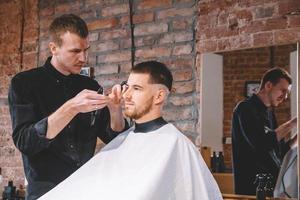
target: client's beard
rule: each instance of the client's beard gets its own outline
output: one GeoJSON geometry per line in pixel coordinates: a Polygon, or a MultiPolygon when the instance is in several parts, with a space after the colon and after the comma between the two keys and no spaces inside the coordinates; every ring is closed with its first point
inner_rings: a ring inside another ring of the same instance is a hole
{"type": "Polygon", "coordinates": [[[150,99],[145,102],[144,107],[139,110],[138,111],[136,107],[134,107],[134,110],[132,112],[126,109],[126,106],[125,109],[125,116],[135,120],[139,119],[145,115],[146,114],[150,112],[152,108],[153,97],[150,98],[150,99]]]}

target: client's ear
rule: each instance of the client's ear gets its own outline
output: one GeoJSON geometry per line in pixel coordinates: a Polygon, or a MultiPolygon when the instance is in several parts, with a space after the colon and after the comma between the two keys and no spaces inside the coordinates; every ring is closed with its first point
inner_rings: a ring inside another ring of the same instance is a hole
{"type": "Polygon", "coordinates": [[[159,104],[163,104],[167,98],[167,94],[165,90],[161,88],[156,92],[156,95],[154,97],[154,104],[159,105],[159,104]]]}

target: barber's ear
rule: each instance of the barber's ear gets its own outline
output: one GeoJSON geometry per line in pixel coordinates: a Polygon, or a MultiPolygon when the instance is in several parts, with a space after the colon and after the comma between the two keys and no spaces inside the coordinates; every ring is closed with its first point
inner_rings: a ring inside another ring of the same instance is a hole
{"type": "Polygon", "coordinates": [[[56,55],[57,53],[57,45],[53,42],[49,42],[49,47],[52,54],[52,55],[56,55]]]}
{"type": "Polygon", "coordinates": [[[164,103],[165,100],[167,96],[166,91],[162,89],[159,89],[156,94],[154,98],[154,103],[156,104],[160,104],[164,103]]]}
{"type": "Polygon", "coordinates": [[[265,89],[268,90],[272,88],[273,87],[273,83],[269,81],[267,81],[264,86],[265,89]]]}

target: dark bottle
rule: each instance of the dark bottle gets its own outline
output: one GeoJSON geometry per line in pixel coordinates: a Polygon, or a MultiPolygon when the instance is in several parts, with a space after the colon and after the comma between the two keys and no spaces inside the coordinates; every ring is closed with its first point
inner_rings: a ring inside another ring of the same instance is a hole
{"type": "Polygon", "coordinates": [[[224,157],[222,152],[219,152],[219,156],[218,159],[219,157],[218,164],[219,162],[218,168],[218,172],[222,172],[221,173],[225,172],[225,168],[224,157]]]}
{"type": "Polygon", "coordinates": [[[267,174],[266,177],[266,183],[264,188],[266,196],[267,197],[273,197],[273,190],[274,192],[273,183],[273,176],[271,174],[267,174]]]}
{"type": "Polygon", "coordinates": [[[256,177],[255,183],[257,184],[256,193],[256,200],[264,200],[266,199],[265,188],[266,178],[265,174],[257,174],[256,177]]]}
{"type": "Polygon", "coordinates": [[[218,159],[215,151],[213,151],[213,156],[211,158],[211,169],[213,173],[216,172],[217,172],[217,168],[218,166],[217,165],[218,159]]]}
{"type": "Polygon", "coordinates": [[[3,195],[2,196],[2,200],[15,200],[16,198],[16,188],[13,184],[13,182],[11,179],[8,183],[8,185],[4,187],[3,195]]]}

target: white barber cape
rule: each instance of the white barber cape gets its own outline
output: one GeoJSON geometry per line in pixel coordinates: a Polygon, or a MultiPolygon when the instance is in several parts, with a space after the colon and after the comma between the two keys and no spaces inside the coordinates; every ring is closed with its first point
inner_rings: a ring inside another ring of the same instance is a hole
{"type": "Polygon", "coordinates": [[[171,124],[167,124],[156,130],[145,133],[135,133],[132,128],[121,134],[108,144],[96,155],[64,181],[40,198],[42,200],[64,200],[66,199],[79,200],[101,199],[106,200],[217,200],[222,199],[218,186],[202,158],[199,152],[190,140],[185,137],[182,133],[171,124]]]}

